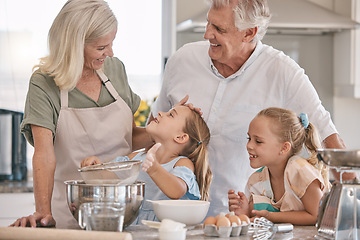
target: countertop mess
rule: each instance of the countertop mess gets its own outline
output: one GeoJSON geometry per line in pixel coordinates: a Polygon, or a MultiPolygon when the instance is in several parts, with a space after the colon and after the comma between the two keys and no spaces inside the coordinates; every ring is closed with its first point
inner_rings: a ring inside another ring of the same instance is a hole
{"type": "MultiPolygon", "coordinates": [[[[14,228],[0,227],[0,239],[40,239],[97,239],[95,240],[104,239],[122,239],[129,240],[133,239],[136,240],[140,239],[155,240],[159,240],[159,233],[158,229],[149,227],[144,225],[136,225],[125,228],[123,232],[102,232],[79,230],[68,230],[48,228],[39,228],[35,229],[29,228],[14,228]]],[[[317,234],[317,230],[315,226],[294,226],[293,231],[286,233],[276,233],[273,239],[315,239],[315,235],[317,234]]],[[[237,237],[206,237],[201,224],[191,227],[187,227],[186,235],[186,239],[202,240],[204,239],[225,240],[225,239],[229,240],[242,239],[240,240],[252,239],[251,235],[241,235],[237,237]]]]}
{"type": "MultiPolygon", "coordinates": [[[[135,239],[147,239],[152,240],[166,239],[166,237],[160,237],[160,233],[159,228],[152,228],[144,225],[132,225],[125,228],[122,233],[118,232],[102,232],[79,230],[70,230],[51,228],[39,228],[35,229],[27,228],[16,228],[0,227],[0,239],[79,239],[124,239],[128,240],[135,239]]],[[[183,225],[179,226],[178,231],[182,230],[181,238],[175,238],[178,239],[199,239],[197,240],[208,239],[220,240],[227,239],[253,239],[250,233],[248,234],[230,237],[214,237],[206,236],[202,224],[196,224],[198,225],[184,227],[183,225]]],[[[283,233],[276,233],[273,239],[314,239],[317,234],[317,230],[315,226],[294,226],[294,228],[291,232],[283,233]]],[[[18,193],[33,192],[33,181],[27,181],[17,182],[13,181],[0,182],[0,193],[18,193]]]]}
{"type": "MultiPolygon", "coordinates": [[[[294,226],[294,228],[291,232],[283,233],[275,233],[273,240],[280,239],[284,239],[288,240],[293,239],[315,239],[315,235],[317,235],[317,230],[315,226],[294,226]]],[[[201,240],[205,239],[210,240],[208,239],[219,240],[234,240],[239,239],[244,240],[249,239],[253,239],[250,234],[237,236],[238,237],[210,237],[205,235],[203,228],[201,223],[199,225],[187,227],[186,238],[187,239],[201,240]]],[[[131,225],[124,230],[124,232],[128,232],[132,234],[133,239],[140,239],[159,240],[159,233],[158,229],[151,228],[143,225],[134,225],[136,226],[131,225]]]]}

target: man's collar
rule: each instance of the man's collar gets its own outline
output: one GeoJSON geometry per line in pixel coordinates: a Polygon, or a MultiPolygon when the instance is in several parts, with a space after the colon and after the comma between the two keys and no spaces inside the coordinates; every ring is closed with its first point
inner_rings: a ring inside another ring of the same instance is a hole
{"type": "MultiPolygon", "coordinates": [[[[243,65],[241,66],[239,70],[230,76],[226,78],[230,80],[235,78],[243,73],[257,58],[261,52],[263,45],[261,41],[258,41],[255,48],[253,52],[243,65]]],[[[213,63],[210,57],[208,55],[210,69],[211,69],[216,76],[220,78],[225,79],[219,72],[213,63]]]]}

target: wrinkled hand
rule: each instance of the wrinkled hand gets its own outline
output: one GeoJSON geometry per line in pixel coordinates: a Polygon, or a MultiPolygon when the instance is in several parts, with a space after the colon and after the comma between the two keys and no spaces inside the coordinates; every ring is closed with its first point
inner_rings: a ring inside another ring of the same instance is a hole
{"type": "Polygon", "coordinates": [[[98,157],[94,156],[89,156],[91,157],[88,157],[83,160],[82,159],[81,166],[81,167],[85,167],[87,166],[101,164],[101,162],[98,157]]]}
{"type": "Polygon", "coordinates": [[[174,107],[184,105],[182,106],[186,106],[188,107],[192,110],[193,110],[197,112],[201,115],[204,113],[201,112],[201,108],[195,107],[194,107],[192,103],[185,103],[188,101],[189,97],[189,95],[186,95],[181,101],[174,105],[174,107]]]}
{"type": "Polygon", "coordinates": [[[148,150],[145,160],[142,165],[142,169],[145,173],[146,172],[153,166],[153,164],[156,160],[156,156],[155,154],[157,150],[158,150],[161,145],[161,143],[156,143],[155,145],[148,150]]]}
{"type": "Polygon", "coordinates": [[[18,218],[15,222],[8,226],[11,227],[52,227],[56,225],[56,221],[54,219],[51,214],[42,214],[38,212],[35,212],[31,215],[20,218],[18,218]]]}
{"type": "Polygon", "coordinates": [[[228,199],[229,199],[228,203],[229,207],[229,212],[234,211],[237,216],[238,214],[238,216],[242,214],[249,215],[249,203],[247,198],[243,192],[239,192],[236,194],[234,190],[233,191],[232,189],[228,191],[228,199]]]}

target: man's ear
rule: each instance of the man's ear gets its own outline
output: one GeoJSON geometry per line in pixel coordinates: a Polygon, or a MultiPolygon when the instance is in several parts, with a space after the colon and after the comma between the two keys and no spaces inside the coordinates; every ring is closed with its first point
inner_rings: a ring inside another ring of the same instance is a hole
{"type": "Polygon", "coordinates": [[[280,154],[287,154],[291,149],[291,143],[289,142],[285,142],[282,147],[280,154]]]}
{"type": "Polygon", "coordinates": [[[178,135],[174,138],[174,141],[180,144],[186,143],[189,139],[189,135],[187,133],[183,133],[178,135]]]}
{"type": "Polygon", "coordinates": [[[251,42],[257,33],[258,29],[258,27],[253,27],[255,28],[249,28],[245,30],[245,34],[244,39],[245,42],[251,42]]]}

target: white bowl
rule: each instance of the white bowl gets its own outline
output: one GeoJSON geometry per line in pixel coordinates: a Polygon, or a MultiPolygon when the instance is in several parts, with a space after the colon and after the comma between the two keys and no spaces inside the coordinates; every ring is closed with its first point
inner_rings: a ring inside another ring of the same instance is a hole
{"type": "Polygon", "coordinates": [[[187,225],[196,225],[202,222],[206,216],[211,202],[206,201],[196,200],[159,200],[157,201],[151,201],[156,217],[161,221],[164,219],[170,219],[177,222],[183,223],[187,225]]]}

